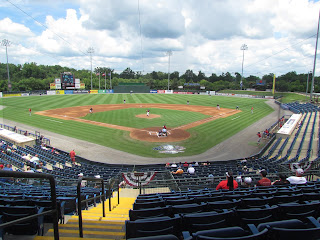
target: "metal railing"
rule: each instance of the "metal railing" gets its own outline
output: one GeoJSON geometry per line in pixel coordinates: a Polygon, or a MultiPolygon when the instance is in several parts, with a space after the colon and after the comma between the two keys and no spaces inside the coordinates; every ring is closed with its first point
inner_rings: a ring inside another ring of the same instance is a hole
{"type": "Polygon", "coordinates": [[[52,210],[45,211],[41,213],[32,215],[15,220],[0,224],[0,229],[10,226],[12,226],[19,223],[26,222],[37,217],[51,214],[53,221],[54,234],[54,238],[55,240],[59,240],[58,221],[58,212],[56,196],[56,188],[55,181],[53,176],[48,174],[33,173],[25,172],[18,172],[1,170],[0,173],[0,178],[4,177],[15,178],[30,178],[45,179],[49,180],[50,184],[51,197],[50,199],[52,203],[52,210]]]}
{"type": "Polygon", "coordinates": [[[78,179],[77,188],[78,209],[78,217],[79,231],[79,235],[82,239],[83,237],[83,230],[82,211],[82,203],[87,203],[88,201],[95,200],[100,198],[102,201],[102,214],[104,218],[105,216],[105,204],[104,206],[105,199],[105,195],[104,180],[100,178],[96,178],[84,177],[78,179]],[[101,182],[102,193],[101,195],[86,199],[82,200],[81,197],[81,185],[83,181],[101,182]]]}
{"type": "MultiPolygon", "coordinates": [[[[79,237],[83,239],[83,230],[82,209],[82,204],[93,200],[100,199],[101,199],[102,203],[102,216],[105,217],[105,203],[106,197],[108,198],[109,202],[109,211],[113,210],[112,209],[111,206],[111,202],[112,190],[115,184],[117,183],[118,179],[111,179],[106,183],[108,187],[107,191],[105,191],[105,184],[104,180],[100,178],[84,177],[78,179],[77,186],[78,212],[79,232],[79,237]],[[101,194],[97,196],[82,200],[81,197],[81,185],[82,181],[100,182],[101,186],[101,194]]],[[[120,203],[119,190],[119,189],[118,185],[117,185],[118,195],[118,204],[120,203]]]]}

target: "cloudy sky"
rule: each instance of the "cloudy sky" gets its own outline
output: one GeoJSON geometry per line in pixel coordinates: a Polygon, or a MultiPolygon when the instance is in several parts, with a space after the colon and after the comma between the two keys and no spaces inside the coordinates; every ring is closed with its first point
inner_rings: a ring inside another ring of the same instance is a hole
{"type": "MultiPolygon", "coordinates": [[[[212,73],[220,74],[227,71],[233,74],[237,72],[241,73],[243,56],[241,45],[245,44],[249,47],[244,52],[244,76],[253,75],[260,76],[271,73],[279,75],[292,71],[304,74],[313,69],[313,65],[320,4],[319,0],[125,0],[0,0],[0,40],[8,39],[11,43],[8,49],[9,62],[16,64],[31,62],[47,65],[60,65],[80,69],[90,69],[90,55],[88,49],[93,47],[92,61],[93,67],[110,67],[120,72],[129,66],[132,70],[147,73],[153,71],[168,72],[169,58],[166,52],[173,51],[170,60],[170,72],[178,71],[182,74],[188,69],[205,72],[208,77],[212,73]]],[[[0,63],[6,62],[5,47],[0,46],[0,63]]],[[[320,64],[319,59],[315,75],[320,76],[320,64]]]]}

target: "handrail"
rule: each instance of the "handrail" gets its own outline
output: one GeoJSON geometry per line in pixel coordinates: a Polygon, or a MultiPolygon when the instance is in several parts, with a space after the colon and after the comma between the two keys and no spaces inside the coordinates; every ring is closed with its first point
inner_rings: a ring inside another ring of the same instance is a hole
{"type": "Polygon", "coordinates": [[[55,180],[53,176],[48,174],[39,173],[21,172],[20,172],[1,170],[0,173],[0,177],[4,177],[23,178],[33,178],[48,179],[50,183],[51,197],[52,206],[52,210],[46,211],[39,214],[37,214],[21,218],[20,219],[1,224],[0,223],[0,228],[4,228],[5,227],[14,225],[18,223],[24,222],[37,217],[40,216],[45,215],[52,214],[53,222],[54,234],[54,238],[55,240],[59,240],[58,219],[58,212],[56,196],[56,191],[55,180]]]}
{"type": "Polygon", "coordinates": [[[79,230],[79,234],[80,238],[83,238],[83,230],[82,213],[82,209],[81,204],[88,201],[100,198],[101,198],[102,195],[102,203],[103,217],[105,217],[105,203],[104,205],[105,199],[105,195],[104,180],[101,178],[84,177],[78,179],[77,188],[78,207],[78,214],[79,230]],[[83,180],[87,180],[97,182],[101,182],[102,188],[102,192],[103,194],[98,196],[83,200],[81,200],[81,183],[83,180]]]}

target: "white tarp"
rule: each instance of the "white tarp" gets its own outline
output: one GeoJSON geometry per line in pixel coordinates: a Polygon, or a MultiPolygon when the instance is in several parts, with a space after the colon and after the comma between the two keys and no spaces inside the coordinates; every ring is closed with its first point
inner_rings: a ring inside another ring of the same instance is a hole
{"type": "Polygon", "coordinates": [[[0,138],[5,139],[3,140],[8,141],[15,144],[19,146],[23,146],[24,147],[26,145],[32,146],[35,144],[35,140],[33,138],[22,135],[15,132],[11,131],[1,128],[0,129],[0,138]]]}
{"type": "Polygon", "coordinates": [[[302,116],[301,114],[293,114],[288,120],[281,128],[277,133],[278,134],[290,135],[296,127],[300,120],[302,116]]]}

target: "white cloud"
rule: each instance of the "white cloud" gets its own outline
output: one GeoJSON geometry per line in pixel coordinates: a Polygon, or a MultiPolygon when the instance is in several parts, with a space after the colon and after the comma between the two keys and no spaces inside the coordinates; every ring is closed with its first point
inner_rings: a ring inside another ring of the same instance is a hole
{"type": "Polygon", "coordinates": [[[0,21],[0,37],[3,38],[9,38],[10,36],[10,40],[13,41],[19,40],[25,38],[31,37],[34,35],[29,28],[21,24],[13,22],[10,18],[7,17],[1,20],[0,21]]]}
{"type": "MultiPolygon", "coordinates": [[[[168,71],[168,58],[163,54],[168,50],[172,50],[171,63],[171,71],[179,71],[182,75],[188,68],[196,72],[200,70],[208,75],[214,72],[218,74],[222,72],[241,72],[242,54],[240,47],[245,42],[249,48],[245,53],[244,71],[245,75],[253,74],[262,75],[272,72],[279,73],[295,70],[299,72],[303,72],[312,67],[315,38],[305,39],[316,33],[316,27],[320,2],[310,2],[306,0],[226,0],[222,1],[210,0],[197,1],[193,0],[139,0],[141,30],[142,38],[140,34],[139,14],[137,1],[127,0],[116,1],[106,0],[92,0],[89,5],[85,0],[75,0],[71,3],[78,6],[73,9],[60,9],[66,16],[47,14],[45,20],[46,29],[41,26],[35,31],[22,23],[23,21],[15,16],[3,19],[0,10],[0,36],[16,42],[24,57],[20,58],[18,51],[11,50],[11,54],[18,53],[12,58],[19,63],[34,61],[40,64],[59,64],[80,69],[84,68],[90,69],[90,59],[86,52],[89,47],[94,47],[93,62],[93,67],[110,67],[121,71],[130,66],[133,70],[158,71],[168,71]],[[30,53],[26,50],[36,51],[37,55],[30,53]],[[42,57],[37,56],[42,51],[42,57]]],[[[63,7],[63,1],[58,0],[57,6],[63,7]]],[[[42,7],[47,4],[42,1],[42,7]]]]}

